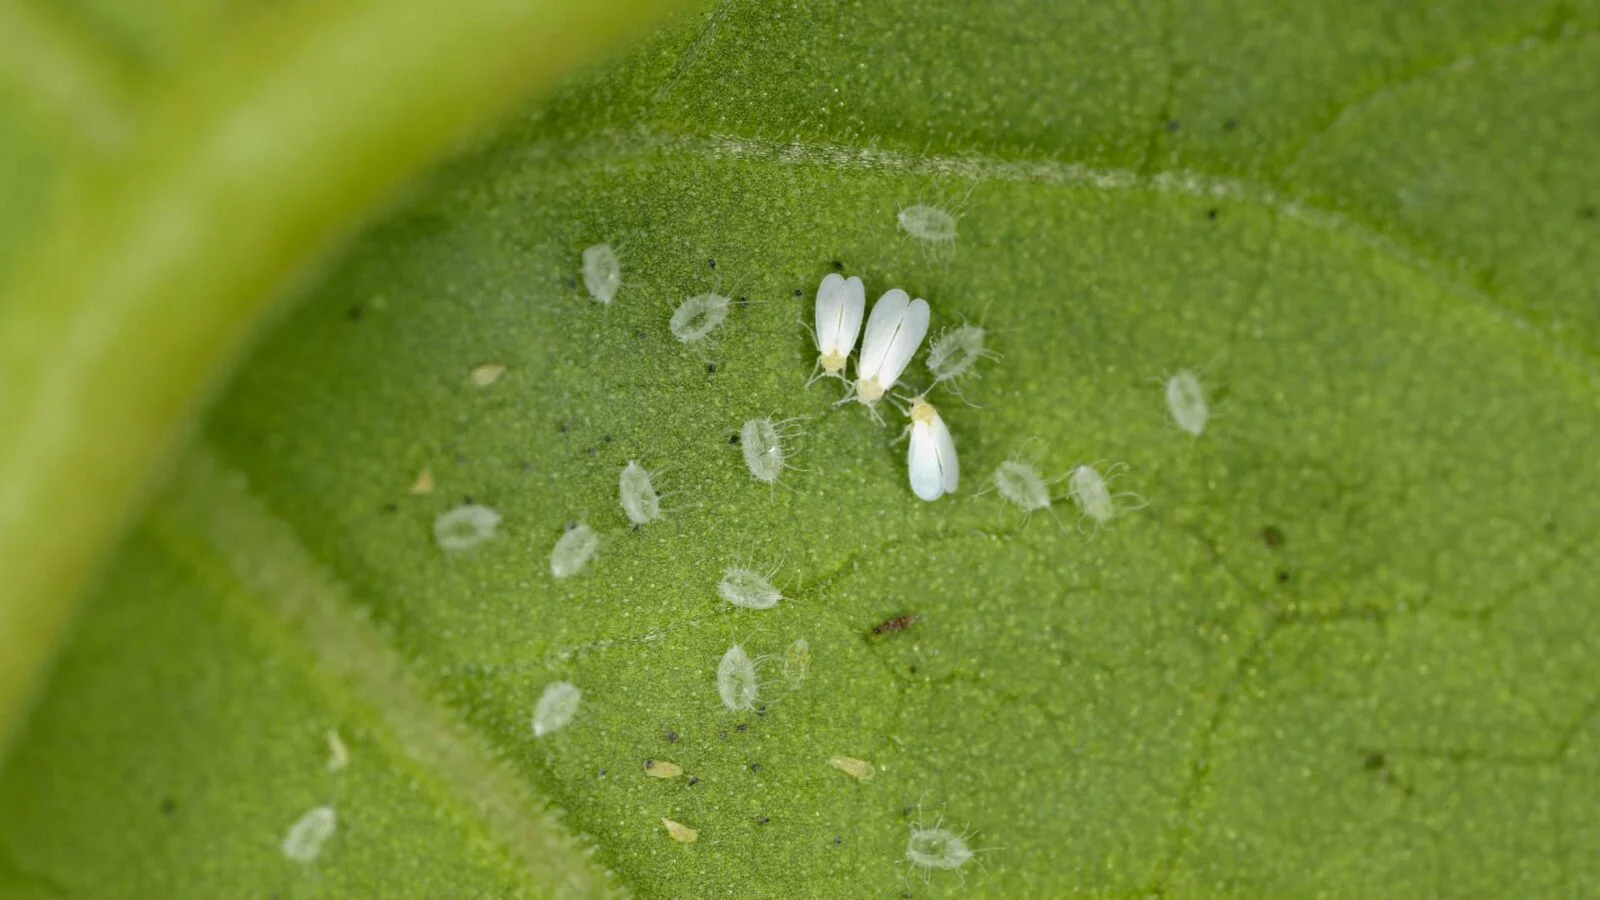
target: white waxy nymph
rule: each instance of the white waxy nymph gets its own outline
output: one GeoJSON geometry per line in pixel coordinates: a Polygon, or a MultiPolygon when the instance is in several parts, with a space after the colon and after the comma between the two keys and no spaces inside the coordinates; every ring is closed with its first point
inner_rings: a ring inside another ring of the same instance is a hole
{"type": "Polygon", "coordinates": [[[815,334],[819,355],[818,362],[823,374],[842,378],[847,359],[854,348],[860,332],[865,311],[865,295],[863,283],[859,277],[846,278],[831,272],[822,281],[817,293],[815,309],[815,334]]]}
{"type": "Polygon", "coordinates": [[[913,824],[906,850],[906,860],[913,866],[923,869],[925,875],[933,869],[958,870],[974,857],[974,853],[962,837],[942,827],[925,828],[913,824]]]}
{"type": "Polygon", "coordinates": [[[441,548],[448,551],[456,551],[468,549],[493,537],[501,520],[500,514],[492,508],[475,504],[469,504],[454,508],[439,515],[433,524],[436,541],[441,548]]]}
{"type": "Polygon", "coordinates": [[[654,487],[650,473],[634,461],[630,460],[619,478],[619,494],[620,502],[626,516],[633,525],[639,526],[660,518],[661,513],[659,496],[654,487]]]}
{"type": "Polygon", "coordinates": [[[1170,377],[1165,385],[1165,395],[1169,413],[1179,428],[1195,437],[1201,436],[1208,422],[1210,412],[1203,388],[1196,374],[1189,370],[1182,370],[1170,377]]]}
{"type": "Polygon", "coordinates": [[[583,261],[582,274],[585,288],[596,301],[609,305],[614,299],[621,285],[621,274],[620,261],[611,246],[606,243],[599,243],[586,248],[581,256],[583,261]]]}
{"type": "Polygon", "coordinates": [[[758,690],[754,663],[743,648],[736,644],[727,651],[720,662],[717,673],[717,686],[719,695],[726,708],[735,712],[753,709],[757,701],[758,690]]]}
{"type": "Polygon", "coordinates": [[[857,398],[862,404],[873,405],[895,385],[922,343],[929,325],[930,310],[925,300],[919,299],[912,300],[903,289],[890,289],[875,303],[866,325],[855,385],[857,398]]]}
{"type": "Polygon", "coordinates": [[[333,835],[337,826],[337,813],[331,806],[319,806],[308,811],[290,826],[281,845],[282,854],[291,861],[305,865],[313,863],[319,858],[326,843],[333,835]]]}
{"type": "Polygon", "coordinates": [[[1082,511],[1082,517],[1092,521],[1096,529],[1109,523],[1119,512],[1119,501],[1125,500],[1129,501],[1125,508],[1138,508],[1144,505],[1144,498],[1133,492],[1112,493],[1109,485],[1122,465],[1113,466],[1103,477],[1092,465],[1080,465],[1072,470],[1068,478],[1069,494],[1082,511]]]}
{"type": "Polygon", "coordinates": [[[1033,466],[1018,459],[1012,459],[1001,463],[995,472],[993,480],[995,489],[1005,499],[1028,513],[1050,508],[1052,499],[1048,484],[1033,466]]]}
{"type": "Polygon", "coordinates": [[[921,396],[912,399],[908,465],[909,480],[913,492],[924,501],[933,501],[946,494],[955,492],[959,485],[959,465],[953,440],[948,428],[934,407],[921,396]]]}
{"type": "Polygon", "coordinates": [[[770,417],[746,420],[741,427],[739,441],[744,460],[753,478],[767,484],[776,483],[783,470],[789,467],[787,462],[790,452],[784,443],[785,439],[794,436],[798,431],[794,419],[775,421],[770,417]]]}
{"type": "Polygon", "coordinates": [[[900,210],[897,214],[897,223],[899,227],[913,237],[931,244],[939,244],[953,242],[957,236],[957,222],[954,216],[944,210],[937,207],[923,204],[916,204],[900,210]]]}
{"type": "Polygon", "coordinates": [[[805,680],[809,672],[812,656],[808,641],[802,638],[794,641],[786,650],[783,663],[783,675],[791,690],[797,689],[805,680]]]}
{"type": "Polygon", "coordinates": [[[1111,520],[1115,514],[1115,507],[1107,482],[1092,465],[1080,465],[1071,471],[1068,484],[1070,495],[1080,508],[1083,514],[1097,523],[1104,523],[1111,520]]]}
{"type": "Polygon", "coordinates": [[[970,373],[980,358],[994,358],[995,354],[986,348],[986,330],[978,325],[964,324],[941,334],[930,347],[926,360],[927,368],[934,377],[935,384],[952,381],[970,373]]]}
{"type": "Polygon", "coordinates": [[[669,326],[674,337],[686,344],[702,341],[720,326],[727,317],[731,301],[728,297],[713,293],[706,293],[689,298],[677,307],[670,319],[669,326]]]}
{"type": "Polygon", "coordinates": [[[581,691],[573,684],[565,681],[548,684],[536,704],[531,722],[534,736],[540,738],[561,729],[570,723],[577,711],[581,700],[581,691]]]}
{"type": "Polygon", "coordinates": [[[730,604],[747,609],[758,610],[773,609],[783,598],[781,591],[773,585],[767,576],[748,568],[733,567],[726,570],[718,585],[718,595],[730,604]]]}
{"type": "Polygon", "coordinates": [[[570,577],[580,571],[594,555],[599,545],[599,536],[592,528],[582,523],[577,523],[566,531],[556,543],[550,555],[550,569],[553,576],[559,579],[570,577]]]}

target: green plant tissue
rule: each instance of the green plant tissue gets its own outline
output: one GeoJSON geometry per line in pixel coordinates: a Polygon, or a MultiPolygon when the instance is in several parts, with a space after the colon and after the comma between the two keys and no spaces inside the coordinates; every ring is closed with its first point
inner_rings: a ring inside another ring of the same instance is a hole
{"type": "MultiPolygon", "coordinates": [[[[1593,2],[915,2],[723,3],[689,13],[515,114],[412,186],[336,254],[231,376],[159,495],[119,547],[0,773],[0,892],[9,897],[1045,897],[1164,898],[1587,897],[1600,893],[1600,552],[1600,214],[1600,6],[1593,2]],[[881,424],[833,378],[809,383],[818,353],[807,327],[820,279],[835,270],[864,279],[869,303],[896,286],[931,305],[930,341],[965,322],[985,328],[987,352],[965,378],[937,385],[919,353],[898,393],[927,391],[960,452],[960,489],[929,504],[907,487],[904,399],[878,404],[881,424]],[[771,485],[745,467],[744,423],[781,421],[786,465],[771,485]],[[679,303],[707,292],[727,298],[725,317],[703,340],[680,342],[668,325],[679,303]],[[1008,459],[1048,480],[1049,507],[1025,512],[993,488],[1008,459]],[[768,609],[726,603],[717,586],[734,566],[762,574],[783,597],[768,609]],[[1192,372],[1210,407],[1202,428],[1181,429],[1166,401],[1167,379],[1192,372]],[[619,501],[619,478],[631,462],[650,473],[660,516],[635,526],[619,501]],[[730,710],[718,668],[735,644],[753,661],[755,705],[730,710]],[[613,247],[621,274],[610,304],[585,289],[584,249],[613,247]],[[1109,479],[1110,519],[1089,517],[1067,474],[1089,464],[1109,479]],[[900,213],[920,203],[951,215],[954,238],[919,239],[900,213]],[[440,541],[439,517],[466,506],[492,510],[467,540],[440,541]],[[551,552],[581,522],[587,558],[554,577],[551,552]]],[[[76,2],[79,26],[155,65],[182,54],[183,20],[76,2]]],[[[25,126],[0,123],[0,160],[46,166],[25,126]]],[[[50,202],[34,180],[0,173],[0,197],[26,211],[50,202]]]]}

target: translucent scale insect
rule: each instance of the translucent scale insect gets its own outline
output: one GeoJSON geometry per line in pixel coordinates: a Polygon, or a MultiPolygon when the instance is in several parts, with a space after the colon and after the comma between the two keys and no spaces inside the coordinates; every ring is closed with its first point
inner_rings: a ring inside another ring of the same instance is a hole
{"type": "Polygon", "coordinates": [[[734,644],[725,654],[718,665],[717,678],[718,694],[726,708],[735,712],[753,709],[756,705],[758,693],[755,664],[741,646],[734,644]]]}
{"type": "Polygon", "coordinates": [[[633,525],[639,526],[660,518],[661,513],[659,496],[654,487],[650,473],[636,462],[630,460],[619,478],[619,499],[626,516],[633,525]]]}
{"type": "Polygon", "coordinates": [[[723,323],[728,314],[731,301],[729,297],[714,293],[705,293],[687,299],[675,309],[669,322],[669,328],[674,337],[684,344],[696,343],[704,340],[723,323]]]}
{"type": "Polygon", "coordinates": [[[560,681],[549,684],[545,689],[536,704],[531,722],[534,735],[539,738],[563,728],[571,722],[577,712],[581,699],[581,690],[569,682],[560,681]]]}
{"type": "Polygon", "coordinates": [[[902,209],[896,215],[897,225],[908,234],[917,239],[932,244],[943,244],[953,242],[957,236],[957,222],[955,217],[941,208],[924,204],[916,204],[902,209]]]}
{"type": "Polygon", "coordinates": [[[822,375],[842,378],[847,359],[854,348],[860,332],[865,311],[865,292],[861,278],[853,276],[847,279],[836,273],[831,273],[823,278],[817,293],[815,308],[815,336],[819,355],[817,364],[822,375]]]}
{"type": "Polygon", "coordinates": [[[1179,428],[1195,437],[1202,436],[1210,417],[1210,411],[1203,387],[1197,375],[1192,370],[1182,370],[1171,376],[1165,383],[1165,395],[1169,413],[1179,428]]]}
{"type": "Polygon", "coordinates": [[[787,461],[792,452],[785,445],[785,439],[798,434],[797,419],[775,421],[770,417],[746,420],[741,427],[739,442],[746,465],[753,478],[767,484],[776,483],[783,470],[790,467],[787,461]]]}
{"type": "Polygon", "coordinates": [[[860,357],[857,364],[855,386],[856,400],[865,405],[872,406],[895,385],[922,343],[928,329],[930,312],[927,302],[919,298],[913,301],[903,289],[890,289],[875,303],[867,322],[860,357]]]}
{"type": "Polygon", "coordinates": [[[319,806],[308,811],[292,824],[281,844],[281,850],[284,856],[294,862],[306,865],[313,863],[319,858],[327,841],[331,838],[337,827],[337,812],[330,806],[319,806]]]}
{"type": "Polygon", "coordinates": [[[437,544],[444,550],[457,551],[468,549],[493,537],[501,521],[501,515],[492,508],[475,504],[468,504],[454,508],[439,515],[434,522],[434,532],[437,544]]]}
{"type": "Polygon", "coordinates": [[[968,323],[945,331],[933,342],[926,357],[926,366],[934,378],[934,384],[952,382],[972,373],[979,359],[994,359],[998,356],[986,347],[987,331],[981,326],[968,323]]]}
{"type": "Polygon", "coordinates": [[[804,682],[809,672],[812,659],[812,655],[808,640],[801,638],[794,641],[786,650],[783,662],[783,674],[790,690],[798,689],[804,682]]]}
{"type": "Polygon", "coordinates": [[[578,523],[567,530],[557,542],[552,550],[550,558],[550,567],[552,575],[559,579],[570,577],[580,571],[594,555],[599,545],[599,535],[586,524],[578,523]]]}
{"type": "Polygon", "coordinates": [[[781,591],[771,583],[770,578],[776,572],[761,573],[747,567],[731,567],[726,570],[718,585],[718,593],[721,598],[732,605],[747,609],[758,610],[773,609],[783,598],[781,591]]]}
{"type": "Polygon", "coordinates": [[[957,212],[953,213],[939,206],[918,203],[902,208],[896,213],[896,222],[899,229],[918,241],[929,254],[938,257],[953,244],[957,237],[957,224],[961,209],[978,185],[976,180],[956,205],[957,212]]]}
{"type": "Polygon", "coordinates": [[[1004,499],[1020,508],[1027,513],[1051,508],[1053,499],[1047,482],[1032,465],[1019,459],[1010,459],[1001,463],[993,477],[994,488],[1004,499]]]}
{"type": "Polygon", "coordinates": [[[913,867],[922,869],[925,883],[930,877],[933,870],[949,870],[958,871],[974,858],[974,852],[962,836],[942,827],[925,828],[913,822],[905,853],[906,861],[913,867]]]}
{"type": "Polygon", "coordinates": [[[621,271],[620,262],[613,248],[608,243],[599,243],[586,248],[582,254],[582,275],[585,288],[594,299],[603,305],[612,303],[621,286],[621,271]]]}
{"type": "Polygon", "coordinates": [[[953,440],[948,428],[936,410],[923,396],[912,398],[910,412],[911,423],[909,427],[908,472],[911,489],[921,500],[932,501],[946,494],[955,492],[959,485],[959,465],[953,440]]]}
{"type": "Polygon", "coordinates": [[[1118,464],[1109,469],[1103,477],[1093,465],[1080,465],[1073,469],[1068,477],[1069,494],[1082,512],[1082,517],[1093,521],[1095,530],[1109,524],[1119,513],[1119,501],[1130,501],[1121,508],[1134,509],[1144,506],[1144,498],[1136,493],[1128,492],[1112,494],[1109,483],[1115,479],[1122,466],[1118,464]]]}

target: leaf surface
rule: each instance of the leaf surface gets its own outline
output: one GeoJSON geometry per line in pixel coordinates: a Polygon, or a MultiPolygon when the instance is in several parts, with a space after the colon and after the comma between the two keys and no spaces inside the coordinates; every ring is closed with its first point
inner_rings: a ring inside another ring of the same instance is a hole
{"type": "Polygon", "coordinates": [[[491,140],[433,173],[346,250],[236,373],[164,492],[119,551],[0,781],[0,878],[36,895],[494,896],[616,891],[648,896],[1588,896],[1598,887],[1596,553],[1598,179],[1589,161],[1600,114],[1600,12],[1591,4],[1326,5],[1232,1],[1182,8],[1065,4],[726,5],[681,18],[640,48],[506,122],[491,140]],[[879,427],[831,381],[806,386],[816,353],[798,320],[835,260],[877,294],[896,285],[932,304],[935,331],[970,320],[988,327],[994,353],[972,381],[931,392],[961,451],[962,491],[930,505],[910,495],[896,411],[879,427]],[[1023,457],[1053,478],[1083,463],[1111,472],[1122,514],[1096,529],[1056,483],[1054,508],[1028,517],[983,488],[1003,460],[1023,457]],[[775,488],[752,480],[732,439],[749,417],[797,418],[793,465],[775,488]],[[1186,367],[1201,374],[1215,413],[1197,440],[1168,419],[1159,379],[1186,367]],[[909,829],[940,821],[978,853],[959,873],[907,866],[909,829]],[[666,327],[675,304],[710,290],[736,299],[710,344],[682,346],[666,327]],[[322,803],[339,809],[337,834],[311,866],[284,860],[278,845],[296,817],[322,803]],[[718,699],[717,664],[735,642],[756,658],[762,706],[732,713],[718,699]],[[495,536],[463,552],[438,547],[435,517],[466,502],[499,511],[495,536]],[[731,565],[772,571],[786,598],[773,610],[737,610],[716,595],[731,565]],[[664,517],[632,529],[618,504],[618,475],[631,459],[653,471],[664,517]],[[582,293],[580,252],[600,240],[618,248],[624,285],[610,307],[582,293]],[[958,214],[957,240],[928,247],[896,228],[896,211],[917,202],[958,214]],[[551,577],[549,550],[579,520],[602,535],[598,555],[574,578],[551,577]],[[545,687],[560,680],[583,691],[571,724],[536,738],[529,718],[545,687]],[[349,746],[349,766],[328,771],[330,729],[349,746]],[[874,766],[864,782],[828,763],[841,755],[874,766]],[[797,638],[810,646],[805,679],[784,658],[797,638]],[[693,844],[670,839],[664,817],[698,831],[693,844]]]}

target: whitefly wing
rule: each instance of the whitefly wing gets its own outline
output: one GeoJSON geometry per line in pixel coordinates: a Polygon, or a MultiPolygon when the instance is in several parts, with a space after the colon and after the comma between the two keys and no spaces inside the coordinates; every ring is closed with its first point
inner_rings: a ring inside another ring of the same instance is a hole
{"type": "Polygon", "coordinates": [[[889,355],[911,302],[909,295],[904,290],[896,288],[888,291],[875,303],[867,321],[858,368],[858,376],[864,379],[880,374],[889,355]]]}
{"type": "Polygon", "coordinates": [[[936,412],[912,424],[908,452],[908,476],[913,491],[920,499],[931,501],[956,490],[959,485],[959,466],[953,439],[946,424],[936,412]]]}
{"type": "Polygon", "coordinates": [[[930,315],[929,305],[923,299],[915,299],[908,304],[895,332],[891,337],[889,346],[876,373],[880,384],[887,389],[896,383],[920,347],[928,330],[930,315]]]}
{"type": "Polygon", "coordinates": [[[937,458],[941,477],[943,493],[954,493],[959,487],[960,472],[958,459],[952,435],[943,419],[936,413],[930,425],[932,433],[935,454],[937,458]]]}
{"type": "Polygon", "coordinates": [[[853,350],[861,329],[865,306],[864,287],[859,277],[846,278],[830,272],[823,280],[817,294],[815,313],[816,332],[819,352],[846,357],[853,350]]]}

